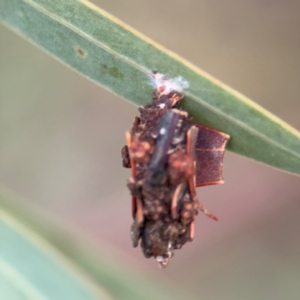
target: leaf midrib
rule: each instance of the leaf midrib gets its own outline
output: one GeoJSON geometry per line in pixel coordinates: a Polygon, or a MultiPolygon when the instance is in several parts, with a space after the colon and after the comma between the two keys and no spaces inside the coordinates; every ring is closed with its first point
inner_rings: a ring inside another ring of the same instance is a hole
{"type": "Polygon", "coordinates": [[[52,19],[57,21],[61,24],[70,29],[81,36],[85,38],[94,44],[98,46],[109,53],[110,53],[121,59],[122,61],[126,62],[142,72],[150,77],[151,73],[147,70],[143,68],[142,68],[137,64],[131,60],[127,57],[120,54],[94,38],[94,37],[87,34],[79,28],[75,26],[75,25],[56,15],[46,10],[35,2],[33,2],[29,0],[22,0],[25,2],[29,5],[41,12],[52,19]]]}
{"type": "MultiPolygon", "coordinates": [[[[58,16],[46,10],[35,2],[28,0],[24,0],[26,3],[39,11],[45,15],[65,26],[79,35],[85,38],[94,44],[123,61],[129,64],[133,67],[137,69],[146,75],[150,77],[151,73],[146,69],[142,67],[127,57],[120,54],[94,38],[94,37],[87,34],[73,24],[58,16]]],[[[264,140],[291,154],[300,159],[300,154],[295,152],[292,150],[283,146],[283,145],[250,127],[246,124],[239,120],[232,117],[211,105],[203,100],[198,96],[190,92],[186,92],[184,93],[194,101],[199,103],[217,114],[249,131],[255,134],[264,140]]],[[[277,123],[279,126],[281,125],[277,123]]]]}
{"type": "Polygon", "coordinates": [[[220,110],[216,109],[215,107],[204,101],[200,98],[191,93],[187,92],[185,92],[185,94],[196,102],[198,102],[202,105],[208,108],[226,119],[230,120],[232,122],[237,124],[241,127],[253,133],[272,144],[277,146],[277,147],[282,149],[292,154],[300,159],[300,154],[293,151],[288,148],[285,147],[272,139],[248,126],[248,125],[242,122],[241,121],[230,116],[220,110]]]}

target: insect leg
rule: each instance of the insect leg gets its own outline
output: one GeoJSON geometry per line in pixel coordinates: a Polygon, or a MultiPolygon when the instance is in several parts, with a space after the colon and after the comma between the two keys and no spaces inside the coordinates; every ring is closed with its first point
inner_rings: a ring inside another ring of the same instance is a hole
{"type": "MultiPolygon", "coordinates": [[[[123,167],[127,168],[131,168],[131,162],[129,152],[128,140],[127,142],[127,145],[124,146],[121,151],[122,155],[122,157],[123,167]]],[[[131,126],[130,135],[134,135],[137,132],[139,124],[140,124],[140,119],[139,117],[135,117],[131,126]]],[[[131,143],[131,136],[130,138],[130,145],[131,143]]],[[[126,140],[127,138],[127,133],[126,135],[126,140]]]]}
{"type": "MultiPolygon", "coordinates": [[[[187,141],[186,150],[187,154],[192,156],[194,161],[194,170],[196,171],[195,149],[195,145],[198,132],[198,128],[194,126],[193,126],[188,130],[187,135],[187,141]]],[[[189,178],[188,182],[191,195],[193,200],[196,200],[196,190],[195,181],[196,173],[195,171],[193,176],[189,178]]]]}
{"type": "MultiPolygon", "coordinates": [[[[131,145],[132,137],[131,139],[131,134],[128,132],[126,132],[126,139],[129,156],[131,168],[132,177],[135,178],[136,174],[136,166],[133,159],[132,155],[130,153],[131,145]]],[[[132,196],[132,215],[134,219],[136,214],[137,208],[136,197],[132,196]]]]}
{"type": "Polygon", "coordinates": [[[201,211],[210,218],[216,221],[218,221],[218,218],[206,209],[205,208],[199,201],[199,210],[201,211]]]}
{"type": "Polygon", "coordinates": [[[131,236],[133,244],[133,247],[137,247],[138,246],[138,242],[140,238],[144,220],[143,210],[142,203],[141,199],[137,198],[136,201],[137,207],[135,219],[133,225],[132,223],[131,232],[131,236]]]}
{"type": "MultiPolygon", "coordinates": [[[[140,237],[144,219],[143,212],[142,200],[133,196],[132,197],[132,214],[134,219],[134,223],[132,224],[131,231],[131,236],[134,248],[135,247],[137,247],[138,243],[140,237]]],[[[132,177],[135,178],[136,174],[136,166],[132,156],[130,153],[131,145],[132,137],[131,139],[131,134],[127,131],[126,136],[127,145],[129,153],[130,161],[132,173],[132,177]]]]}
{"type": "Polygon", "coordinates": [[[180,184],[176,187],[174,194],[172,198],[171,209],[171,215],[173,219],[176,219],[178,216],[178,207],[179,203],[182,198],[187,186],[186,182],[184,182],[180,184]]]}
{"type": "Polygon", "coordinates": [[[193,241],[195,234],[195,220],[191,222],[190,227],[190,236],[189,237],[190,241],[193,241]]]}

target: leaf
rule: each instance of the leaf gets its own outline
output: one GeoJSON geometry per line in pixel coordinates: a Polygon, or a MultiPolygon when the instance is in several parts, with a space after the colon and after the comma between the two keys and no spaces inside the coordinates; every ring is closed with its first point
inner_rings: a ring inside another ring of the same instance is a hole
{"type": "Polygon", "coordinates": [[[86,0],[50,0],[0,0],[0,19],[3,23],[53,55],[58,59],[92,80],[128,100],[138,105],[142,105],[150,102],[152,89],[149,80],[152,70],[156,70],[171,77],[182,76],[189,84],[183,106],[194,116],[194,121],[212,127],[229,134],[231,138],[227,148],[237,153],[291,173],[300,175],[300,133],[296,130],[247,98],[218,81],[183,59],[147,38],[86,0]]]}
{"type": "Polygon", "coordinates": [[[52,222],[24,206],[24,200],[5,188],[0,186],[0,299],[61,300],[117,299],[128,300],[147,300],[158,299],[173,300],[189,298],[178,293],[168,291],[152,281],[147,275],[141,276],[134,270],[134,266],[128,266],[114,255],[111,250],[97,249],[97,253],[87,248],[88,243],[79,239],[52,222]],[[112,297],[108,296],[105,292],[95,288],[95,284],[108,291],[112,297]],[[10,298],[6,295],[17,295],[18,291],[23,292],[19,298],[10,298]]]}
{"type": "Polygon", "coordinates": [[[47,300],[63,300],[67,299],[78,300],[112,299],[106,292],[102,291],[91,284],[81,275],[77,275],[78,271],[73,266],[42,239],[30,231],[22,224],[5,211],[0,208],[0,299],[9,299],[22,300],[26,299],[47,300]]]}

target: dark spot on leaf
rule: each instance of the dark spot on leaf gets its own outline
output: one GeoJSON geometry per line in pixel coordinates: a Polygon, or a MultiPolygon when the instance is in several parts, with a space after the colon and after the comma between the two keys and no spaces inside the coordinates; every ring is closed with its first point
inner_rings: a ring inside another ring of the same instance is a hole
{"type": "Polygon", "coordinates": [[[107,69],[107,65],[105,64],[101,64],[101,66],[102,68],[107,69]]]}
{"type": "Polygon", "coordinates": [[[124,78],[124,76],[119,70],[117,67],[111,67],[113,68],[109,68],[109,74],[115,78],[120,78],[120,79],[124,78]]]}
{"type": "Polygon", "coordinates": [[[81,48],[77,46],[76,45],[75,49],[77,53],[77,55],[78,53],[80,57],[85,58],[87,56],[87,52],[85,51],[81,48]]]}
{"type": "Polygon", "coordinates": [[[85,52],[81,49],[79,49],[81,48],[77,49],[77,52],[80,54],[78,55],[84,56],[85,52]]]}

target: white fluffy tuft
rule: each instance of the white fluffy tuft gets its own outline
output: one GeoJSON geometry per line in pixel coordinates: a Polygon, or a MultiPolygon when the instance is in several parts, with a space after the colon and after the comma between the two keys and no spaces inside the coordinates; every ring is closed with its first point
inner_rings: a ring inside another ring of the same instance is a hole
{"type": "Polygon", "coordinates": [[[189,84],[183,77],[179,76],[175,78],[171,79],[166,79],[165,75],[158,73],[156,73],[152,75],[151,81],[151,85],[158,90],[163,87],[164,87],[164,91],[163,93],[167,94],[172,91],[182,92],[185,89],[189,87],[189,84]]]}

